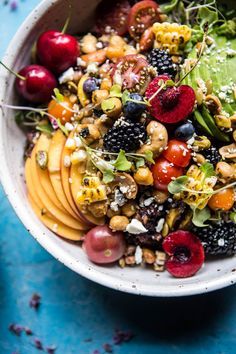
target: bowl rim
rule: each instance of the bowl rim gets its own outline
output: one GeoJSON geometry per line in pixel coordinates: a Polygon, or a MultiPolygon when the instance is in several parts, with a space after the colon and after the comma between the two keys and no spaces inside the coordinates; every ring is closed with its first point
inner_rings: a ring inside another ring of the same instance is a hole
{"type": "MultiPolygon", "coordinates": [[[[0,133],[0,163],[1,169],[0,180],[7,197],[16,214],[30,234],[34,237],[37,242],[55,258],[73,271],[94,282],[112,289],[132,294],[157,297],[172,297],[193,295],[205,293],[219,289],[236,283],[236,272],[232,272],[227,275],[223,274],[210,280],[205,280],[180,286],[177,283],[171,287],[164,288],[163,285],[159,288],[135,283],[128,281],[130,280],[121,279],[117,282],[113,276],[105,274],[103,272],[88,266],[82,262],[73,258],[68,252],[60,247],[60,245],[54,243],[52,239],[45,237],[45,233],[41,229],[40,225],[35,224],[28,216],[28,214],[22,207],[20,197],[15,193],[14,182],[8,177],[9,173],[5,154],[3,152],[3,142],[0,133]]],[[[16,57],[18,43],[25,39],[30,32],[31,23],[36,12],[39,19],[46,13],[48,9],[56,1],[44,0],[36,6],[26,18],[17,31],[11,41],[5,53],[3,61],[7,63],[16,57]]],[[[0,101],[4,99],[4,85],[0,85],[0,101]]],[[[0,75],[4,81],[7,77],[5,72],[0,67],[0,75]]],[[[3,119],[0,119],[0,132],[2,131],[3,119]]]]}

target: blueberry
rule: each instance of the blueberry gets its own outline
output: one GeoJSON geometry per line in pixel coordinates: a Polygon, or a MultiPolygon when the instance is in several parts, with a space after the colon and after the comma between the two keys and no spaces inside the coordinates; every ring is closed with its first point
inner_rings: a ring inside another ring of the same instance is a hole
{"type": "Polygon", "coordinates": [[[192,138],[195,132],[195,129],[192,123],[188,122],[178,127],[175,131],[175,137],[180,140],[185,141],[186,141],[192,138]]]}
{"type": "Polygon", "coordinates": [[[83,89],[86,94],[91,94],[91,93],[99,88],[98,84],[98,80],[96,78],[92,77],[90,78],[89,78],[85,81],[83,85],[83,89]]]}
{"type": "MultiPolygon", "coordinates": [[[[133,119],[140,117],[143,112],[145,111],[146,107],[146,105],[144,104],[140,104],[136,102],[131,101],[127,101],[124,106],[124,114],[126,118],[133,119]]],[[[129,96],[130,99],[143,102],[144,100],[142,96],[140,94],[136,93],[131,93],[129,96]]]]}

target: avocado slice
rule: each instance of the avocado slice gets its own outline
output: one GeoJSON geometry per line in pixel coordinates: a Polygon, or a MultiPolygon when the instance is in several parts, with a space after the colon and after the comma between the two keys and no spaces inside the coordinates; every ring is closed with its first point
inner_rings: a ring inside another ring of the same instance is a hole
{"type": "MultiPolygon", "coordinates": [[[[191,86],[196,90],[198,86],[196,80],[201,79],[205,82],[210,79],[213,81],[213,92],[221,101],[223,110],[230,115],[233,115],[236,111],[236,100],[232,88],[236,83],[236,38],[228,39],[223,36],[219,36],[215,34],[211,34],[211,37],[215,40],[215,45],[213,45],[206,50],[195,69],[187,76],[183,83],[191,86]]],[[[196,58],[197,53],[195,47],[188,56],[188,58],[196,58]]]]}
{"type": "Polygon", "coordinates": [[[230,137],[219,129],[216,125],[213,118],[210,114],[206,106],[204,104],[201,111],[202,117],[205,123],[211,132],[214,137],[219,140],[225,142],[230,142],[230,137]]]}

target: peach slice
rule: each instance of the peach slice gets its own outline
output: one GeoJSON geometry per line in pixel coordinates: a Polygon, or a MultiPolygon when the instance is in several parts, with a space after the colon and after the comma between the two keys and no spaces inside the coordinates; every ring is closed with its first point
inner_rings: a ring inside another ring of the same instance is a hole
{"type": "MultiPolygon", "coordinates": [[[[48,170],[38,169],[39,178],[42,186],[45,192],[51,200],[55,206],[64,212],[66,211],[62,204],[61,203],[58,199],[53,188],[49,178],[48,170]]],[[[41,134],[41,135],[35,146],[35,153],[36,155],[38,151],[44,151],[48,154],[49,149],[51,141],[51,137],[45,134],[41,134]]]]}
{"type": "Polygon", "coordinates": [[[83,238],[84,234],[84,232],[80,230],[76,230],[71,228],[67,226],[55,219],[54,219],[47,214],[43,214],[41,209],[40,208],[33,199],[30,194],[29,194],[28,198],[32,208],[37,216],[44,225],[49,229],[58,235],[64,238],[74,241],[79,241],[83,238]]]}
{"type": "MultiPolygon", "coordinates": [[[[70,187],[70,182],[69,184],[70,178],[70,167],[65,166],[65,164],[64,162],[66,157],[69,157],[71,153],[71,150],[64,145],[61,157],[61,180],[64,192],[68,201],[70,205],[73,210],[78,216],[84,218],[80,214],[73,199],[70,187]]],[[[69,134],[68,139],[69,139],[73,138],[74,134],[74,131],[73,131],[69,134]]]]}
{"type": "MultiPolygon", "coordinates": [[[[78,192],[82,187],[82,180],[85,174],[81,173],[80,173],[78,165],[72,165],[70,171],[70,186],[73,198],[76,204],[76,201],[78,192]]],[[[91,213],[87,210],[82,208],[81,205],[77,205],[78,209],[89,222],[96,225],[101,225],[105,224],[105,219],[104,217],[100,218],[97,218],[91,213]]]]}
{"type": "MultiPolygon", "coordinates": [[[[41,144],[44,139],[44,134],[42,134],[32,152],[31,159],[31,164],[32,182],[35,186],[35,187],[38,197],[46,208],[53,216],[55,218],[59,220],[64,224],[72,228],[80,230],[84,230],[87,228],[85,224],[78,220],[77,220],[70,215],[65,211],[65,212],[60,209],[54,204],[45,191],[42,186],[40,177],[41,171],[43,171],[38,165],[36,161],[36,151],[39,150],[43,150],[41,144]]],[[[49,178],[48,176],[49,182],[50,183],[51,183],[49,178]]]]}
{"type": "Polygon", "coordinates": [[[48,166],[49,176],[56,195],[59,200],[68,213],[72,215],[74,218],[78,218],[78,216],[71,207],[68,201],[66,196],[62,184],[61,171],[61,157],[64,146],[66,141],[66,137],[64,135],[61,130],[57,130],[53,136],[51,142],[48,153],[48,166]]]}

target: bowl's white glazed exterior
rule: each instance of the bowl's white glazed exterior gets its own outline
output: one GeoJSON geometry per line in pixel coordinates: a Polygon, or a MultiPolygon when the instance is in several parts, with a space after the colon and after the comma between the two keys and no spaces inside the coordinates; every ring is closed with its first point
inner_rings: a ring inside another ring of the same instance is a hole
{"type": "MultiPolygon", "coordinates": [[[[154,296],[165,296],[169,297],[189,295],[203,293],[231,285],[236,281],[236,257],[220,259],[206,263],[196,276],[186,279],[175,279],[166,272],[162,273],[156,273],[150,270],[138,268],[128,268],[122,269],[117,266],[102,267],[92,264],[79,246],[68,242],[56,236],[41,224],[31,209],[27,199],[23,171],[23,152],[25,140],[23,135],[14,122],[14,111],[4,109],[0,114],[0,176],[2,184],[9,199],[17,214],[27,229],[42,246],[57,259],[76,272],[83,276],[103,285],[119,290],[135,294],[154,296]]],[[[4,59],[5,64],[17,70],[30,62],[30,50],[39,33],[46,29],[56,28],[61,29],[68,14],[66,1],[60,0],[56,1],[44,0],[29,16],[17,32],[8,49],[4,59]]],[[[82,30],[87,30],[92,19],[93,11],[98,0],[70,0],[73,9],[70,30],[73,34],[82,30]]],[[[17,98],[14,91],[14,77],[4,69],[0,69],[0,103],[17,104],[17,98]]]]}

